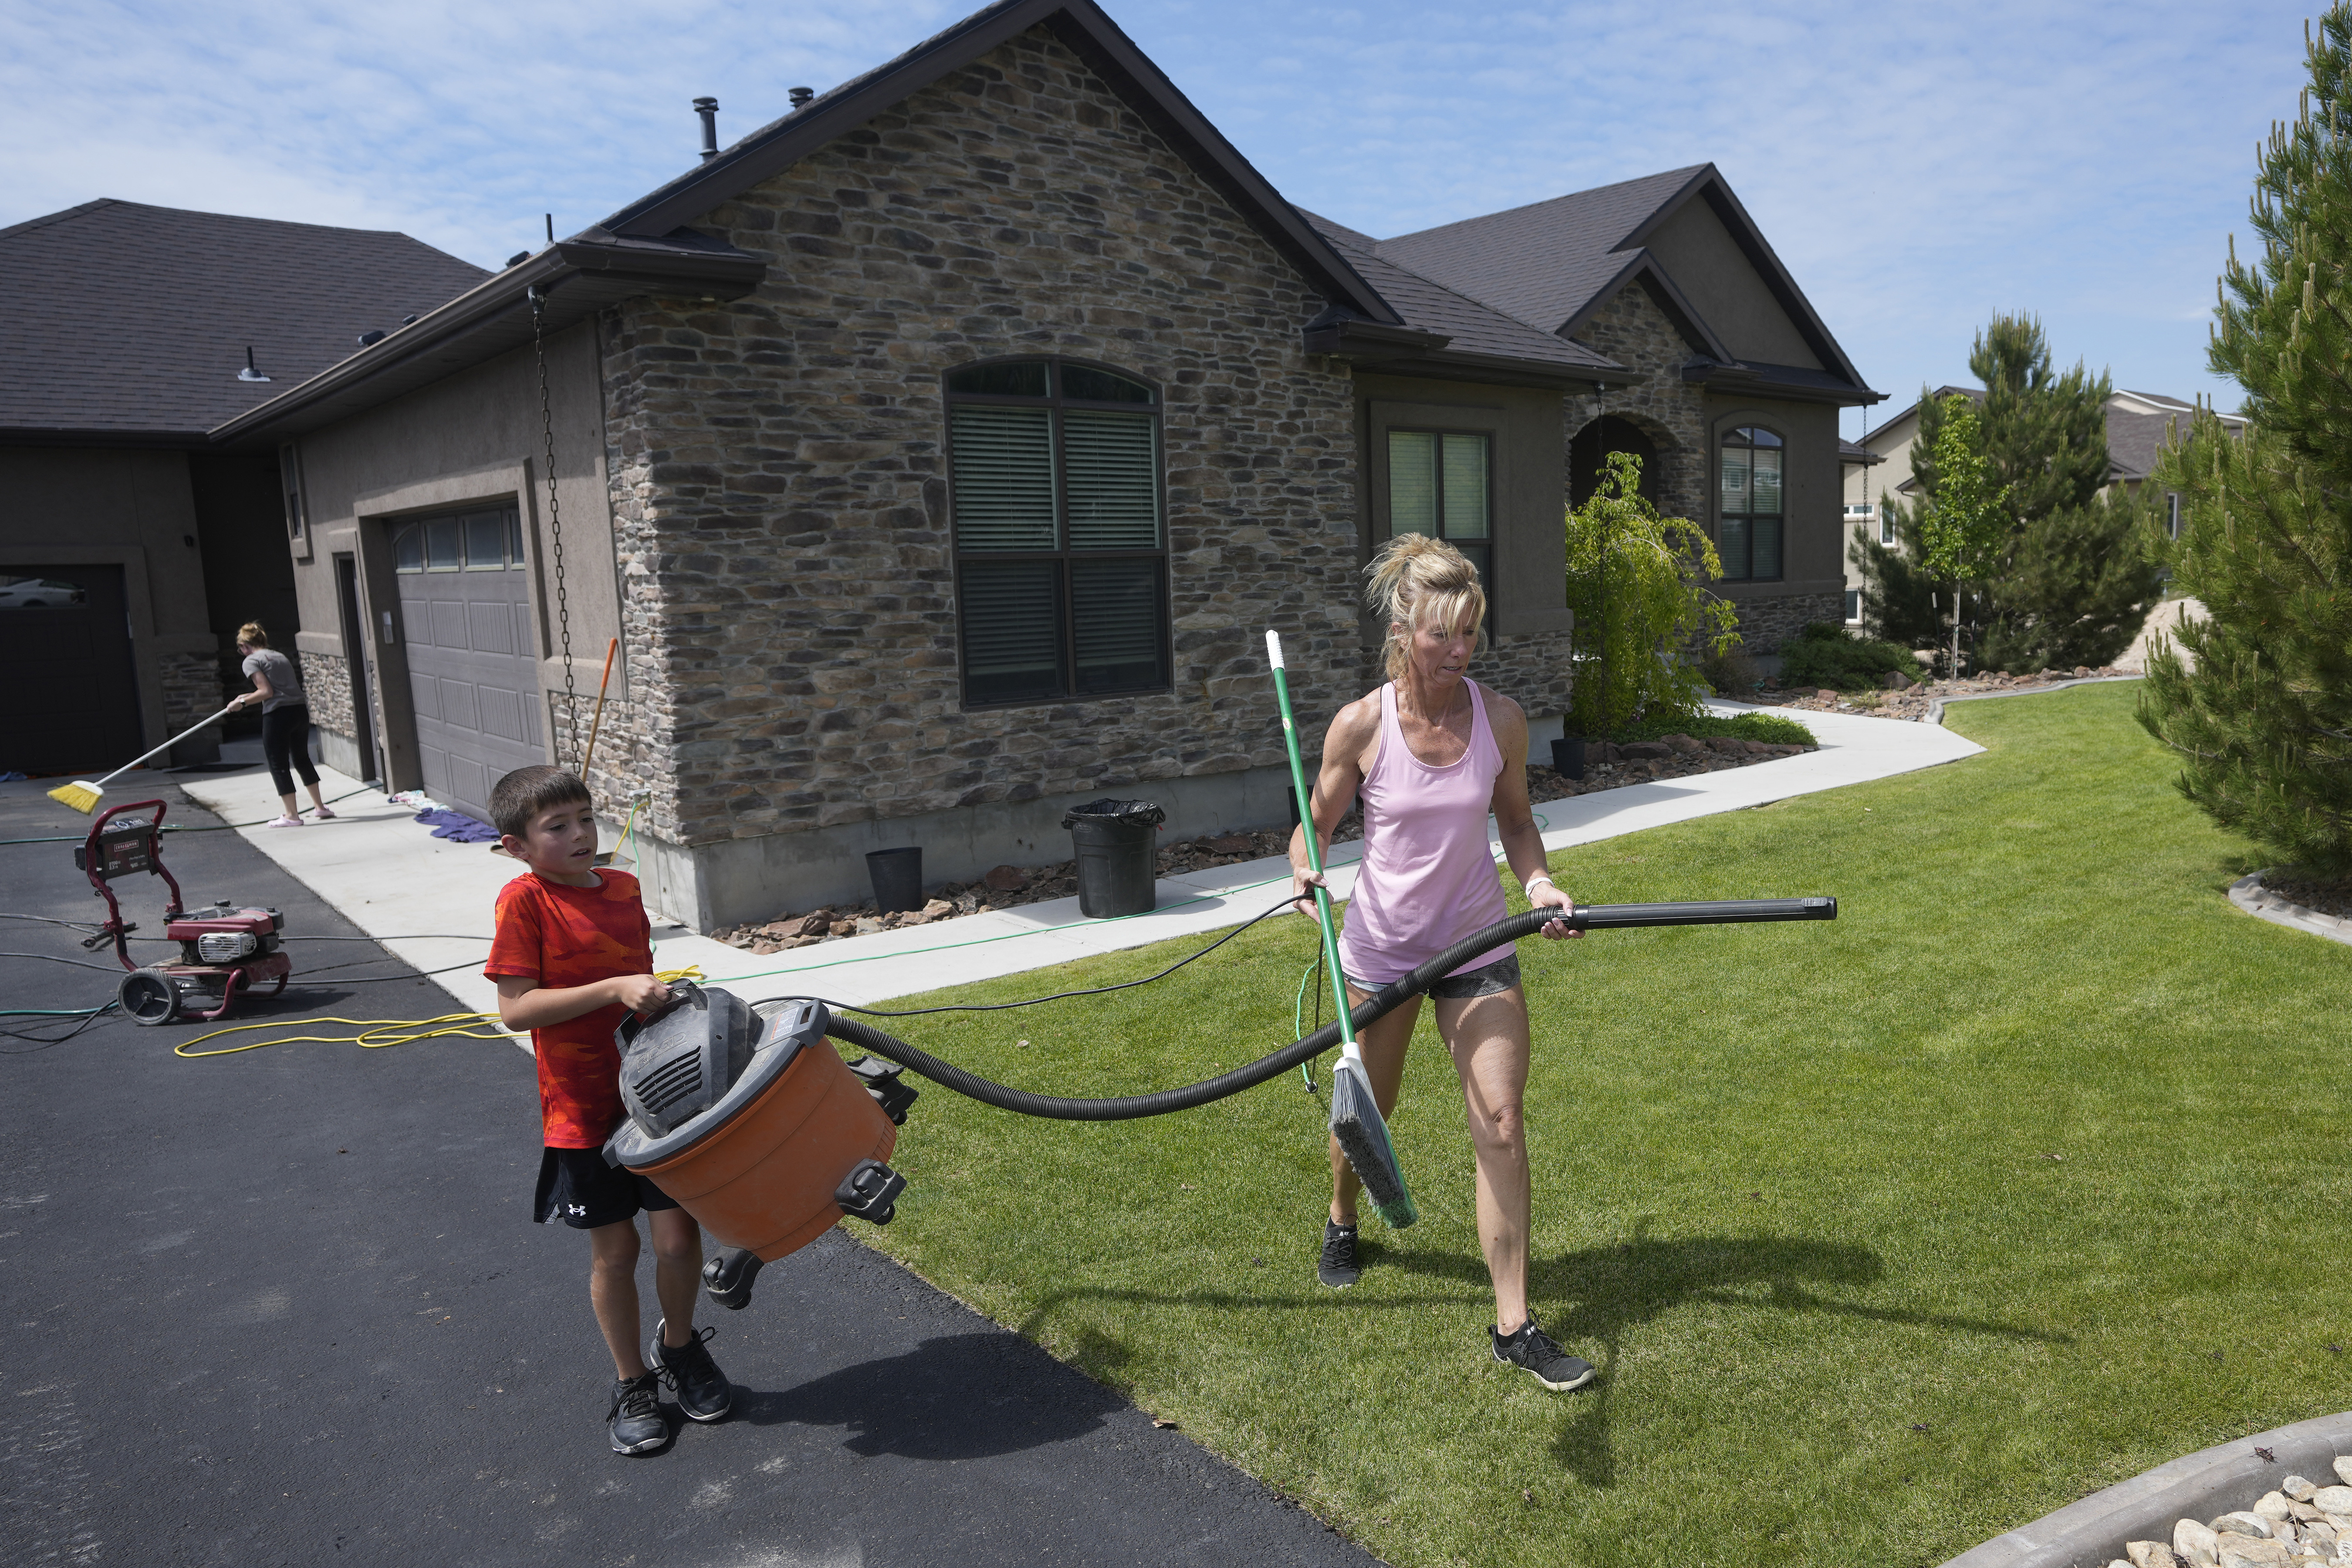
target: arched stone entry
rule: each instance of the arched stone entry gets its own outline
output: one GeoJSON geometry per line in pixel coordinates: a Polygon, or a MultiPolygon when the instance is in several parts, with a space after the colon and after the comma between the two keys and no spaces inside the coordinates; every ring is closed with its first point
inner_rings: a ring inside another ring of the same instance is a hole
{"type": "Polygon", "coordinates": [[[1654,504],[1660,504],[1664,474],[1658,440],[1633,421],[1616,415],[1604,415],[1585,425],[1571,439],[1570,448],[1570,505],[1581,506],[1591,497],[1603,472],[1606,455],[1621,451],[1635,455],[1642,462],[1641,493],[1654,504]]]}

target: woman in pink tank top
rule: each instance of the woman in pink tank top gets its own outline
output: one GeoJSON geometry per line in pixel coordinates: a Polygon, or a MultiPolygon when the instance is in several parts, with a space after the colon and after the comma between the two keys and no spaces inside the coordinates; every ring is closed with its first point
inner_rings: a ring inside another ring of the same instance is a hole
{"type": "MultiPolygon", "coordinates": [[[[1386,685],[1340,710],[1327,733],[1313,795],[1312,826],[1325,846],[1349,802],[1361,795],[1365,848],[1339,945],[1352,1002],[1363,998],[1507,912],[1486,829],[1491,814],[1509,864],[1534,906],[1570,906],[1550,879],[1525,784],[1528,723],[1517,704],[1466,679],[1487,606],[1475,567],[1450,544],[1412,533],[1391,540],[1370,567],[1371,605],[1389,621],[1386,685]]],[[[1508,945],[1477,955],[1431,989],[1438,1028],[1462,1081],[1475,1151],[1478,1228],[1496,1300],[1489,1347],[1496,1360],[1526,1369],[1552,1389],[1580,1387],[1596,1374],[1588,1363],[1561,1352],[1528,1312],[1527,1282],[1531,1194],[1522,1105],[1530,1054],[1529,1020],[1517,958],[1508,945]]],[[[1357,1179],[1335,1139],[1328,1151],[1334,1184],[1318,1276],[1339,1289],[1357,1281],[1357,1179]]],[[[1394,1110],[1420,997],[1373,1023],[1360,1037],[1366,1068],[1383,1116],[1394,1110]]],[[[1313,914],[1304,827],[1292,838],[1293,889],[1313,914]]],[[[1553,940],[1581,934],[1558,921],[1542,929],[1553,940]]]]}

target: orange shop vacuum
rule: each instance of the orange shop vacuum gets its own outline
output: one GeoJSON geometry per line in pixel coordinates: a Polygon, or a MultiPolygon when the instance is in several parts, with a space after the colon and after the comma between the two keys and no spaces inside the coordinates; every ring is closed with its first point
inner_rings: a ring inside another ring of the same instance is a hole
{"type": "Polygon", "coordinates": [[[757,1268],[796,1251],[848,1216],[887,1225],[906,1184],[886,1163],[916,1091],[898,1080],[898,1068],[863,1057],[845,1065],[826,1036],[832,1018],[822,1001],[793,997],[755,1009],[726,990],[675,981],[670,1001],[652,1015],[626,1019],[616,1032],[625,1119],[604,1147],[606,1162],[650,1178],[729,1251],[711,1260],[712,1295],[725,1305],[734,1286],[745,1300],[757,1268]]]}

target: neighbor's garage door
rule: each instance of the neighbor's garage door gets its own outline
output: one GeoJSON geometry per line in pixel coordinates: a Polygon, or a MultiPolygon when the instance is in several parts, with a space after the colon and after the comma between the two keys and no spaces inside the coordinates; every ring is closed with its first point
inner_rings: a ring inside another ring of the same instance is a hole
{"type": "Polygon", "coordinates": [[[393,542],[425,791],[436,799],[487,822],[490,788],[507,771],[545,762],[537,662],[517,515],[510,508],[409,521],[394,529],[393,542]]]}
{"type": "Polygon", "coordinates": [[[0,567],[0,666],[12,673],[0,693],[0,767],[36,774],[73,772],[91,778],[130,762],[152,742],[144,741],[125,606],[122,568],[118,565],[0,567]]]}

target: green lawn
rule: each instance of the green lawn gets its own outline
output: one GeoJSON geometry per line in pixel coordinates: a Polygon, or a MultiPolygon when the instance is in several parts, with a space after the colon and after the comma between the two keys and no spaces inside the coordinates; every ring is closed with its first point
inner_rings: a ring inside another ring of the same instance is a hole
{"type": "MultiPolygon", "coordinates": [[[[2344,1243],[2351,950],[2246,918],[2222,894],[2253,862],[2172,792],[2167,762],[2130,718],[2134,684],[1955,706],[1951,723],[1990,751],[1953,766],[1610,841],[1553,857],[1554,875],[1580,901],[1835,893],[1836,924],[1633,932],[1521,946],[1535,1015],[1536,1310],[1559,1339],[1602,1368],[1597,1387],[1560,1396],[1491,1363],[1483,1336],[1491,1304],[1472,1224],[1470,1156],[1451,1072],[1425,1021],[1394,1131],[1424,1218],[1404,1234],[1368,1228],[1364,1283],[1335,1296],[1312,1276],[1325,1193],[1321,1107],[1290,1076],[1201,1112],[1092,1127],[1019,1120],[929,1088],[900,1145],[911,1188],[889,1230],[857,1234],[1190,1433],[1396,1563],[1926,1564],[2187,1450],[2351,1405],[2352,1274],[2344,1243]]],[[[1188,1081],[1285,1042],[1311,929],[1285,916],[1158,986],[1016,1013],[910,1020],[903,1033],[981,1072],[1039,1089],[1107,1094],[1188,1081]]],[[[956,1000],[1000,1000],[1150,973],[1186,942],[967,988],[956,1000]]]]}

